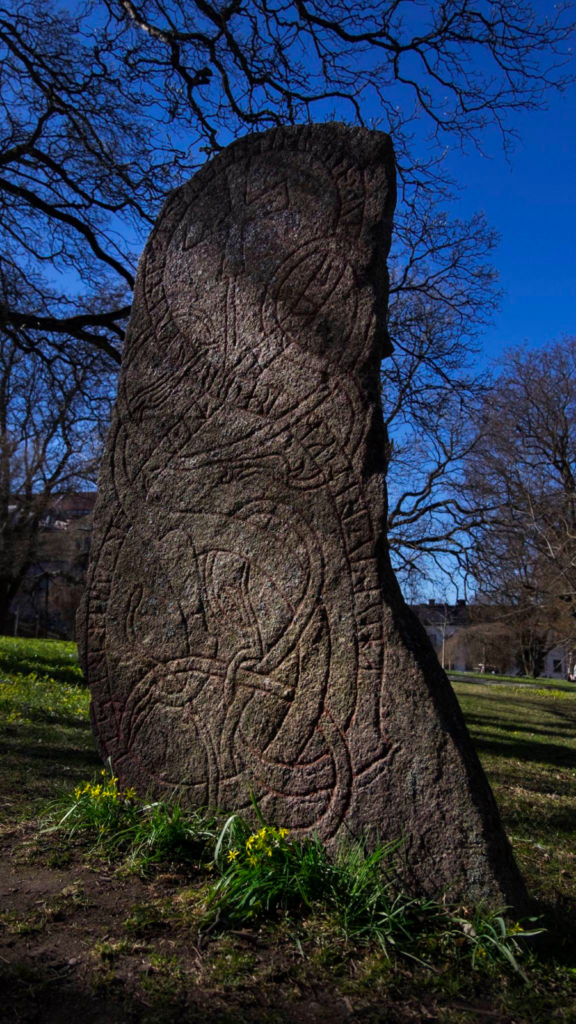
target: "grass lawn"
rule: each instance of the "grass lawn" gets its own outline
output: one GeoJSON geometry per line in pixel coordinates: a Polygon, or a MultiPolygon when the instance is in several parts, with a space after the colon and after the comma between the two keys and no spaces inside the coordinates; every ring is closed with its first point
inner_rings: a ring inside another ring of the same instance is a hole
{"type": "Polygon", "coordinates": [[[83,685],[82,673],[78,664],[75,644],[56,641],[0,637],[0,824],[32,816],[65,785],[71,785],[93,774],[101,762],[96,752],[89,722],[89,693],[83,685]]]}
{"type": "Polygon", "coordinates": [[[476,672],[454,671],[449,670],[448,674],[453,682],[467,681],[479,683],[484,682],[488,685],[502,682],[513,685],[521,689],[528,686],[534,689],[555,690],[576,693],[576,683],[552,677],[540,677],[500,675],[489,673],[484,674],[476,672]]]}
{"type": "MultiPolygon", "coordinates": [[[[532,894],[546,903],[562,916],[564,909],[572,914],[576,909],[576,686],[571,692],[552,689],[542,691],[459,682],[454,684],[471,733],[497,798],[507,831],[532,894]]],[[[570,923],[561,941],[570,946],[576,956],[576,920],[570,923]]]]}
{"type": "Polygon", "coordinates": [[[494,789],[514,850],[549,931],[537,954],[529,953],[525,961],[529,984],[501,966],[475,970],[449,962],[441,947],[432,943],[428,967],[368,946],[360,949],[337,930],[328,915],[312,915],[297,922],[287,917],[255,925],[201,928],[201,910],[211,878],[209,870],[166,863],[144,873],[119,860],[109,862],[94,853],[87,841],[44,832],[42,814],[50,800],[101,770],[88,722],[89,700],[71,643],[0,638],[0,991],[0,1019],[50,1024],[67,1018],[88,1024],[202,1022],[207,1024],[357,1022],[439,1021],[454,1024],[494,1020],[506,1024],[576,1020],[576,687],[552,685],[535,689],[461,681],[454,684],[471,732],[494,789]]]}

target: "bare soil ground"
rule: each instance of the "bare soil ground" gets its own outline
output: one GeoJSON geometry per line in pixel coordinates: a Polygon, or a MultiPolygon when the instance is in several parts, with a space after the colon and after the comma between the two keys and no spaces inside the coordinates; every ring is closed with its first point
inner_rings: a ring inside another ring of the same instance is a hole
{"type": "MultiPolygon", "coordinates": [[[[383,964],[358,962],[358,991],[354,993],[354,969],[346,984],[341,983],[352,965],[345,948],[331,948],[304,932],[298,939],[285,927],[200,935],[194,917],[194,897],[202,883],[184,875],[161,873],[149,880],[119,874],[102,863],[86,864],[85,850],[63,851],[55,840],[47,841],[32,826],[22,825],[4,831],[0,843],[0,895],[5,925],[0,942],[1,1020],[52,1023],[81,1021],[85,1024],[118,1024],[130,1021],[154,1022],[191,1021],[224,1024],[247,1022],[300,1022],[310,1024],[368,1021],[392,1022],[460,1019],[445,1013],[451,1009],[465,1014],[462,1020],[483,1020],[487,1011],[480,1002],[466,1007],[422,990],[409,996],[404,990],[413,972],[390,972],[386,994],[381,990],[386,973],[383,964]],[[69,858],[64,868],[53,865],[69,858]]],[[[510,1015],[497,1015],[500,1021],[513,1021],[510,1015]]]]}

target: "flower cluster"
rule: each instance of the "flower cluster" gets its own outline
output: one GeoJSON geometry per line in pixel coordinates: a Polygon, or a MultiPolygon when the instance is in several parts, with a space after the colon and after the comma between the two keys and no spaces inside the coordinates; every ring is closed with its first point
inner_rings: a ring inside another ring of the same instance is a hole
{"type": "Polygon", "coordinates": [[[246,860],[250,867],[254,868],[272,858],[276,850],[283,850],[286,846],[286,838],[290,831],[285,828],[277,828],[270,826],[264,826],[257,831],[251,834],[246,841],[245,850],[231,849],[228,853],[228,860],[231,864],[239,860],[246,860]]]}
{"type": "Polygon", "coordinates": [[[83,782],[74,789],[75,802],[65,817],[69,824],[76,823],[76,827],[94,829],[101,834],[111,834],[120,827],[125,827],[132,820],[138,809],[135,803],[136,793],[133,788],[118,789],[118,778],[110,775],[106,770],[101,770],[101,781],[83,782]]]}
{"type": "Polygon", "coordinates": [[[76,787],[74,793],[76,800],[80,800],[84,797],[88,797],[90,800],[100,803],[133,800],[136,798],[136,792],[133,788],[129,788],[122,790],[118,790],[118,778],[110,775],[103,769],[100,774],[104,781],[101,783],[96,783],[86,782],[76,787]]]}

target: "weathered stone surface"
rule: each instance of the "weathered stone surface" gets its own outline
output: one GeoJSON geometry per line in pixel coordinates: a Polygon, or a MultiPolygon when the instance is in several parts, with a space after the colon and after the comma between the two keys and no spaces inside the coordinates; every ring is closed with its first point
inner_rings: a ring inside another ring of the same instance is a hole
{"type": "Polygon", "coordinates": [[[419,624],[404,604],[390,568],[385,535],[384,427],[379,400],[379,362],[389,349],[385,326],[386,266],[394,204],[394,161],[389,137],[381,133],[331,124],[277,130],[243,139],[218,156],[168,199],[142,257],[114,418],[102,470],[89,584],[80,617],[81,651],[93,694],[93,723],[101,749],[125,784],[166,796],[176,786],[191,804],[242,810],[254,791],[266,816],[295,830],[317,830],[323,838],[373,829],[387,837],[406,836],[407,873],[428,892],[449,886],[470,896],[522,903],[523,890],[487,783],[475,755],[453,693],[419,624]]]}

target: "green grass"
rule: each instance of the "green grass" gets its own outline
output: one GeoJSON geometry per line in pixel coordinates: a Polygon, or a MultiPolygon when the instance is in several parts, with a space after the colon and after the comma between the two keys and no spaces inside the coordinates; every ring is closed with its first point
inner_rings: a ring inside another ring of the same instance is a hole
{"type": "Polygon", "coordinates": [[[2,764],[2,784],[0,788],[0,822],[32,816],[66,784],[72,784],[91,774],[100,761],[95,749],[88,718],[90,700],[77,659],[76,645],[57,641],[0,637],[0,756],[2,764]]]}
{"type": "MultiPolygon", "coordinates": [[[[158,862],[191,868],[206,875],[212,870],[217,880],[209,885],[199,926],[219,929],[292,919],[294,923],[311,916],[330,919],[334,933],[355,947],[378,947],[389,955],[404,955],[423,964],[431,949],[459,965],[467,959],[474,970],[494,964],[508,965],[524,977],[518,958],[523,952],[520,940],[534,934],[533,925],[506,921],[501,912],[479,907],[474,912],[406,892],[395,866],[400,843],[380,844],[368,851],[362,843],[346,841],[330,854],[319,838],[292,839],[288,830],[267,824],[254,800],[259,828],[235,814],[226,817],[200,811],[185,813],[177,802],[167,803],[138,800],[134,791],[118,789],[117,779],[102,771],[97,779],[80,785],[51,810],[52,830],[71,840],[83,833],[100,852],[111,858],[125,857],[131,866],[146,870],[158,862]]],[[[158,922],[158,907],[145,907],[126,925],[139,934],[158,922]]]]}
{"type": "Polygon", "coordinates": [[[143,874],[153,865],[163,862],[191,865],[203,861],[206,849],[214,845],[218,829],[216,817],[201,810],[185,812],[177,800],[170,801],[138,800],[133,789],[118,789],[118,780],[103,769],[93,781],[84,781],[71,792],[67,791],[48,809],[47,817],[51,824],[47,831],[63,832],[71,839],[79,837],[90,843],[94,850],[109,858],[122,858],[133,871],[143,874]]]}
{"type": "Polygon", "coordinates": [[[458,671],[448,671],[449,678],[455,682],[460,680],[467,681],[467,677],[473,682],[480,683],[485,679],[487,684],[501,682],[515,684],[520,690],[527,686],[546,689],[555,689],[568,692],[576,693],[576,683],[552,677],[540,677],[501,675],[488,673],[484,674],[478,672],[458,671]]]}
{"type": "Polygon", "coordinates": [[[83,674],[78,663],[77,648],[75,643],[69,642],[39,639],[27,639],[15,637],[0,637],[0,679],[14,675],[36,674],[53,679],[59,683],[80,686],[84,684],[83,674]]]}
{"type": "Polygon", "coordinates": [[[576,964],[576,930],[574,926],[574,913],[576,909],[576,693],[572,694],[503,687],[480,686],[475,683],[454,683],[470,731],[496,796],[506,829],[531,893],[551,911],[553,928],[556,914],[559,941],[576,964]]]}
{"type": "Polygon", "coordinates": [[[0,638],[0,719],[7,723],[19,723],[52,721],[56,723],[80,724],[85,723],[89,707],[89,694],[85,687],[74,644],[43,640],[26,640],[18,638],[0,638]]]}
{"type": "MultiPolygon", "coordinates": [[[[557,902],[561,895],[576,899],[576,686],[567,684],[537,690],[460,681],[454,684],[471,732],[498,799],[502,814],[518,857],[536,895],[557,902]]],[[[91,777],[99,762],[88,721],[89,698],[77,660],[75,644],[54,641],[0,638],[0,751],[3,775],[0,790],[0,814],[11,819],[32,814],[65,785],[69,791],[82,780],[91,777]]],[[[161,809],[150,823],[150,835],[142,841],[141,858],[154,858],[162,846],[162,834],[173,828],[184,844],[186,827],[173,816],[163,820],[161,809]]]]}

